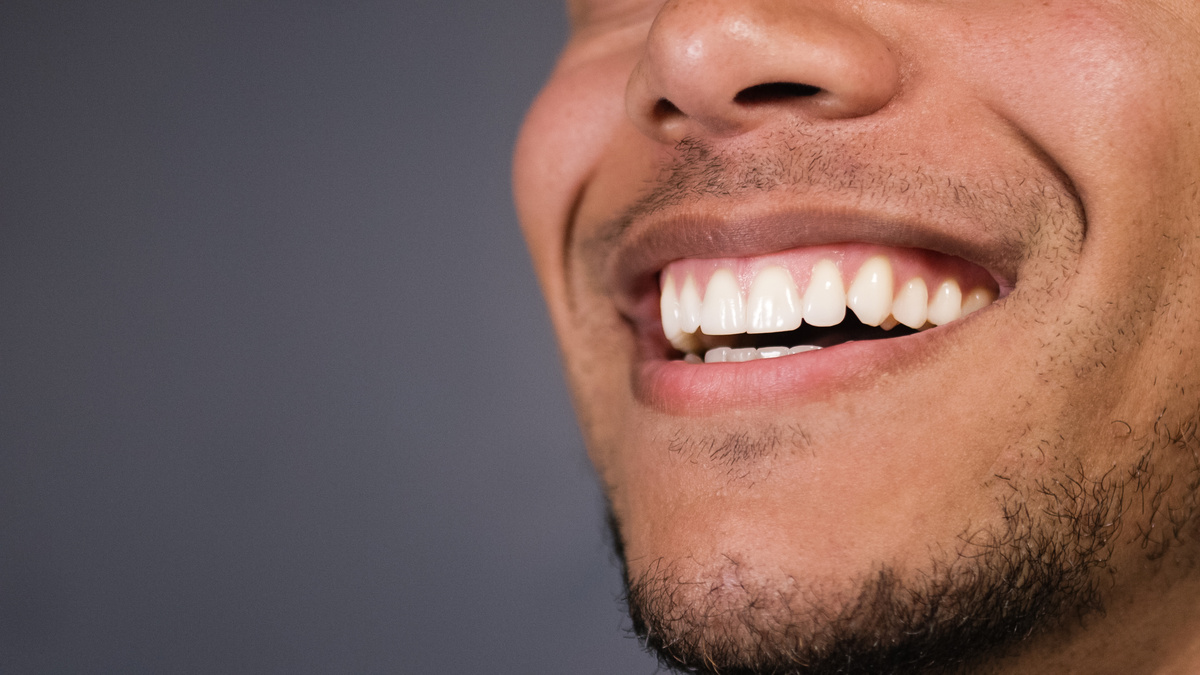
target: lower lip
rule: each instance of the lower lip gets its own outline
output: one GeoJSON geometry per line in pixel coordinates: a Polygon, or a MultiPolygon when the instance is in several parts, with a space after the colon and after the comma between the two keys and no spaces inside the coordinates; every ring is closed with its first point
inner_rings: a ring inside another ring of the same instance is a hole
{"type": "Polygon", "coordinates": [[[634,394],[641,403],[666,414],[687,416],[759,407],[786,402],[792,403],[815,402],[877,384],[880,377],[919,364],[956,327],[952,324],[903,337],[844,343],[819,350],[781,357],[736,363],[693,364],[649,355],[652,349],[643,350],[646,357],[634,366],[634,394]]]}

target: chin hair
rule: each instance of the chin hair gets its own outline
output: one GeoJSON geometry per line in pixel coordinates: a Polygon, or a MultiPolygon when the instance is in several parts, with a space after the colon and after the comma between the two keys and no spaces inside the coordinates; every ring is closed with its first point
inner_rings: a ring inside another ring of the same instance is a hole
{"type": "Polygon", "coordinates": [[[902,571],[880,563],[845,581],[847,591],[834,594],[778,573],[773,576],[728,557],[697,574],[692,560],[686,574],[678,561],[659,560],[631,578],[619,524],[610,507],[609,524],[626,585],[626,600],[635,633],[668,670],[726,675],[778,675],[946,673],[977,672],[1017,650],[1033,636],[1064,628],[1091,612],[1102,611],[1100,581],[1113,571],[1108,563],[1126,506],[1154,491],[1149,453],[1128,472],[1111,471],[1099,477],[1088,477],[1081,468],[1023,490],[1015,485],[999,503],[1003,518],[992,530],[964,532],[953,554],[934,560],[922,570],[902,571]]]}

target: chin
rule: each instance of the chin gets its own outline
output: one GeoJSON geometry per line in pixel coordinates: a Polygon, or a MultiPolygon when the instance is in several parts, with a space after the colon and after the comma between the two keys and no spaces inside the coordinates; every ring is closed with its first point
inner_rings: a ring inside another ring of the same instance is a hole
{"type": "Polygon", "coordinates": [[[1047,636],[1102,608],[1099,591],[1104,565],[1113,553],[1106,539],[1084,523],[1110,522],[1122,505],[1116,491],[1069,503],[1066,494],[1053,497],[1056,508],[1092,509],[1066,531],[1060,522],[1034,517],[1039,508],[1019,499],[997,504],[998,516],[983,526],[970,526],[949,536],[908,530],[856,532],[843,522],[827,527],[792,526],[753,506],[716,499],[710,511],[690,517],[676,514],[661,521],[635,513],[629,523],[612,514],[610,522],[626,585],[626,597],[635,632],[666,666],[692,672],[735,673],[834,673],[983,672],[983,662],[995,663],[1018,652],[1031,636],[1047,636]]]}

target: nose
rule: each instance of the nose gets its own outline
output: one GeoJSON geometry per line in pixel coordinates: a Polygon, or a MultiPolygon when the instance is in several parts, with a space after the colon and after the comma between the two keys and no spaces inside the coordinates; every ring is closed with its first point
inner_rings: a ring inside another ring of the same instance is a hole
{"type": "Polygon", "coordinates": [[[832,4],[813,1],[745,0],[669,0],[653,22],[643,53],[629,80],[625,102],[630,117],[643,133],[663,143],[674,143],[687,136],[702,135],[725,137],[746,133],[781,113],[804,116],[814,121],[862,117],[878,111],[896,95],[900,85],[899,62],[880,35],[858,18],[832,4]]]}

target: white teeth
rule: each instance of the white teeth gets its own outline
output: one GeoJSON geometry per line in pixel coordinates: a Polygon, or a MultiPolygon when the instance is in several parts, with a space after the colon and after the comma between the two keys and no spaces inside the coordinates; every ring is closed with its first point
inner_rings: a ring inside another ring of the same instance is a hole
{"type": "Polygon", "coordinates": [[[707,340],[704,336],[783,333],[799,329],[803,323],[822,328],[841,324],[849,307],[863,324],[891,330],[900,324],[920,331],[954,321],[997,301],[997,292],[986,286],[979,286],[964,294],[957,278],[943,280],[931,295],[923,276],[914,276],[896,289],[892,260],[883,255],[874,255],[861,264],[847,292],[838,266],[832,259],[823,259],[814,264],[807,288],[801,294],[788,268],[774,264],[759,269],[745,294],[732,267],[720,267],[713,272],[702,292],[693,273],[685,266],[663,274],[660,301],[661,326],[666,337],[689,363],[736,362],[764,358],[773,358],[821,348],[811,344],[792,347],[738,348],[738,341],[705,351],[707,345],[730,340],[707,340]]]}
{"type": "Polygon", "coordinates": [[[958,283],[951,279],[943,282],[938,288],[929,304],[927,320],[935,326],[943,325],[961,317],[962,295],[958,283]]]}
{"type": "Polygon", "coordinates": [[[918,277],[910,280],[904,285],[893,303],[892,314],[897,321],[911,328],[919,328],[924,325],[927,319],[928,305],[927,289],[924,280],[918,277]]]}
{"type": "Polygon", "coordinates": [[[794,330],[800,326],[802,321],[801,302],[799,291],[787,270],[778,266],[771,266],[758,272],[748,294],[747,311],[747,333],[784,332],[794,330]]]}
{"type": "Polygon", "coordinates": [[[745,332],[746,326],[745,308],[738,282],[730,270],[722,268],[716,271],[710,279],[705,292],[700,327],[701,331],[709,335],[727,335],[745,332]]]}
{"type": "Polygon", "coordinates": [[[688,274],[680,291],[679,299],[680,315],[679,319],[680,329],[686,333],[693,333],[700,327],[702,303],[693,275],[688,274]]]}
{"type": "Polygon", "coordinates": [[[673,342],[677,340],[683,332],[680,326],[680,318],[681,312],[678,295],[676,291],[673,275],[667,274],[662,285],[660,302],[661,320],[663,330],[666,337],[673,342]]]}
{"type": "Polygon", "coordinates": [[[967,294],[963,299],[960,315],[964,317],[990,304],[995,301],[996,295],[987,288],[977,287],[967,294]]]}
{"type": "Polygon", "coordinates": [[[749,347],[745,348],[731,349],[727,356],[727,362],[742,362],[756,359],[759,357],[757,349],[749,347]]]}
{"type": "Polygon", "coordinates": [[[844,319],[846,308],[846,297],[840,272],[835,264],[829,260],[822,260],[814,266],[809,285],[804,295],[803,318],[811,325],[823,327],[836,325],[844,319]]]}
{"type": "Polygon", "coordinates": [[[866,261],[860,268],[847,294],[846,305],[854,311],[860,321],[867,325],[878,326],[891,314],[893,294],[893,278],[891,265],[887,258],[882,256],[875,256],[866,261]]]}
{"type": "MultiPolygon", "coordinates": [[[[776,358],[793,354],[797,354],[822,349],[818,346],[808,345],[799,345],[789,349],[785,347],[743,348],[718,347],[707,350],[704,356],[703,363],[743,362],[751,360],[776,358]]],[[[689,363],[701,363],[699,357],[693,354],[687,354],[684,359],[689,363]]]]}
{"type": "Polygon", "coordinates": [[[729,352],[732,351],[730,347],[718,347],[705,352],[704,363],[721,363],[726,362],[729,352]]]}
{"type": "Polygon", "coordinates": [[[789,354],[789,349],[785,347],[765,347],[757,349],[759,357],[764,359],[781,357],[789,354]]]}
{"type": "MultiPolygon", "coordinates": [[[[680,299],[676,293],[674,278],[672,274],[667,274],[662,286],[662,294],[660,302],[661,320],[664,333],[675,349],[685,353],[694,351],[698,346],[698,339],[694,334],[695,327],[690,331],[685,331],[683,321],[685,313],[680,299]]],[[[691,294],[695,296],[695,285],[690,276],[687,281],[691,283],[691,294]]],[[[694,301],[697,306],[699,301],[697,296],[694,301]]]]}

